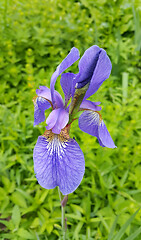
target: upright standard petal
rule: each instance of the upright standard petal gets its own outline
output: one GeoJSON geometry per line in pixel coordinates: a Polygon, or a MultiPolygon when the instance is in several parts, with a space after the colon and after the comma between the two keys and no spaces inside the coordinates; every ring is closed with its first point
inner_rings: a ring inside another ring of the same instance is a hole
{"type": "Polygon", "coordinates": [[[51,106],[49,102],[43,98],[41,97],[36,97],[33,99],[34,107],[34,126],[37,125],[42,122],[45,121],[45,113],[44,113],[46,109],[50,108],[51,106]]]}
{"type": "Polygon", "coordinates": [[[48,130],[52,129],[52,132],[56,134],[60,134],[61,130],[66,126],[69,120],[69,115],[68,111],[64,110],[66,109],[59,108],[54,110],[53,110],[50,114],[46,121],[46,123],[49,125],[45,128],[48,130]]]}
{"type": "Polygon", "coordinates": [[[83,154],[78,144],[75,140],[70,138],[65,128],[60,135],[54,134],[50,131],[46,131],[43,135],[38,137],[38,140],[35,146],[34,151],[33,157],[34,161],[34,170],[39,184],[44,188],[48,189],[52,189],[58,186],[63,195],[69,194],[76,190],[80,183],[83,177],[85,169],[85,163],[83,154]]]}
{"type": "Polygon", "coordinates": [[[79,52],[77,48],[73,47],[70,52],[67,56],[57,68],[55,72],[53,74],[51,78],[50,88],[51,90],[51,94],[52,102],[55,109],[55,104],[54,89],[55,83],[58,76],[62,73],[76,61],[79,59],[79,52]]]}
{"type": "Polygon", "coordinates": [[[101,114],[98,114],[100,113],[88,110],[86,111],[84,111],[79,118],[79,126],[81,130],[93,136],[97,137],[98,140],[100,145],[103,147],[113,148],[117,148],[116,147],[102,119],[101,114]]]}
{"type": "Polygon", "coordinates": [[[77,88],[80,88],[84,87],[88,82],[89,84],[94,73],[97,63],[101,50],[98,46],[94,45],[95,46],[92,46],[86,50],[79,62],[79,73],[77,77],[77,88]]]}
{"type": "Polygon", "coordinates": [[[111,72],[112,67],[111,62],[105,50],[101,49],[101,53],[100,51],[97,61],[92,77],[90,81],[90,84],[88,89],[85,95],[84,100],[86,99],[95,93],[106,79],[108,78],[111,72]]]}

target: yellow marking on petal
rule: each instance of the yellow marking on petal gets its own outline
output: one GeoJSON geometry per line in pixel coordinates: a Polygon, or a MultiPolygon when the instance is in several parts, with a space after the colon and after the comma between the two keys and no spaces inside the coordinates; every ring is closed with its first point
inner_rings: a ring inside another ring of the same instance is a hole
{"type": "Polygon", "coordinates": [[[55,138],[56,138],[60,141],[63,142],[67,141],[70,137],[69,136],[69,132],[70,126],[69,125],[67,126],[63,129],[62,129],[60,134],[56,134],[51,131],[53,130],[46,130],[43,135],[49,142],[53,140],[55,138]]]}
{"type": "Polygon", "coordinates": [[[34,96],[32,100],[34,104],[36,104],[36,100],[38,96],[34,96]]]}

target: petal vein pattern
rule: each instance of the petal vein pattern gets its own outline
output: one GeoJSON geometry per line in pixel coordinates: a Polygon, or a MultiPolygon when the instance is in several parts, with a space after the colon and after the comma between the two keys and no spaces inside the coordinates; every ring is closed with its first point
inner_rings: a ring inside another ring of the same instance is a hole
{"type": "Polygon", "coordinates": [[[81,181],[83,177],[85,169],[85,163],[83,154],[77,142],[73,139],[67,138],[62,135],[62,131],[60,135],[54,134],[50,131],[46,131],[44,135],[39,137],[34,149],[33,160],[34,158],[34,168],[36,175],[38,181],[41,186],[47,189],[51,189],[59,186],[60,190],[64,195],[68,194],[72,192],[77,188],[81,181]]]}
{"type": "Polygon", "coordinates": [[[116,147],[102,119],[101,114],[100,114],[97,112],[86,110],[88,111],[84,111],[79,118],[79,126],[81,130],[93,136],[97,137],[98,140],[100,145],[103,147],[113,148],[117,148],[116,147]]]}

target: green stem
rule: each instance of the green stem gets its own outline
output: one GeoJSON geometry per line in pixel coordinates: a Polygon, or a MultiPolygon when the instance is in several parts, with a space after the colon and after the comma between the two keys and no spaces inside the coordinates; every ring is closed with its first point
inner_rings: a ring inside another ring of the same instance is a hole
{"type": "MultiPolygon", "coordinates": [[[[61,218],[62,230],[63,236],[63,240],[66,240],[66,228],[65,213],[65,206],[63,207],[61,203],[61,208],[62,214],[61,218]]],[[[60,191],[59,187],[58,186],[59,199],[60,197],[60,202],[62,202],[63,198],[63,196],[60,191]]]]}
{"type": "Polygon", "coordinates": [[[79,110],[81,104],[85,95],[87,90],[88,90],[89,86],[89,83],[88,83],[83,87],[78,89],[76,88],[74,95],[74,96],[70,105],[69,112],[69,120],[68,124],[72,122],[72,121],[75,117],[76,114],[79,110]]]}

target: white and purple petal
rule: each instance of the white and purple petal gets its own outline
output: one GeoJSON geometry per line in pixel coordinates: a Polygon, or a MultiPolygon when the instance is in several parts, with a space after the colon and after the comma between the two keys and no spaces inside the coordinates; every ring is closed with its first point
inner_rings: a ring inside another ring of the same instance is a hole
{"type": "Polygon", "coordinates": [[[48,125],[46,127],[47,131],[48,130],[52,129],[52,132],[56,134],[60,134],[61,130],[66,126],[69,120],[69,115],[68,111],[62,108],[58,108],[58,109],[53,110],[48,117],[46,121],[46,122],[48,125]]]}
{"type": "Polygon", "coordinates": [[[53,74],[51,78],[50,88],[51,90],[51,96],[53,105],[55,108],[55,98],[54,94],[55,96],[54,90],[55,92],[54,88],[57,77],[62,73],[76,61],[79,59],[79,52],[77,48],[73,47],[70,52],[67,56],[57,68],[55,72],[53,74]]]}
{"type": "Polygon", "coordinates": [[[51,107],[50,103],[48,101],[41,97],[35,97],[37,98],[33,99],[34,107],[34,126],[37,125],[42,122],[45,121],[45,110],[51,107]]]}
{"type": "Polygon", "coordinates": [[[84,111],[79,118],[79,126],[81,130],[93,136],[97,137],[98,140],[100,145],[103,147],[113,148],[117,148],[116,147],[106,127],[106,126],[103,121],[100,114],[97,112],[92,111],[90,110],[86,110],[88,111],[84,111]]]}
{"type": "Polygon", "coordinates": [[[69,194],[76,190],[80,183],[83,177],[85,169],[85,165],[84,156],[78,144],[74,139],[70,139],[67,134],[59,134],[61,135],[54,134],[50,131],[46,131],[43,136],[39,136],[36,145],[35,145],[33,157],[34,161],[34,170],[39,184],[44,188],[48,189],[52,189],[58,186],[63,195],[69,194]]]}

